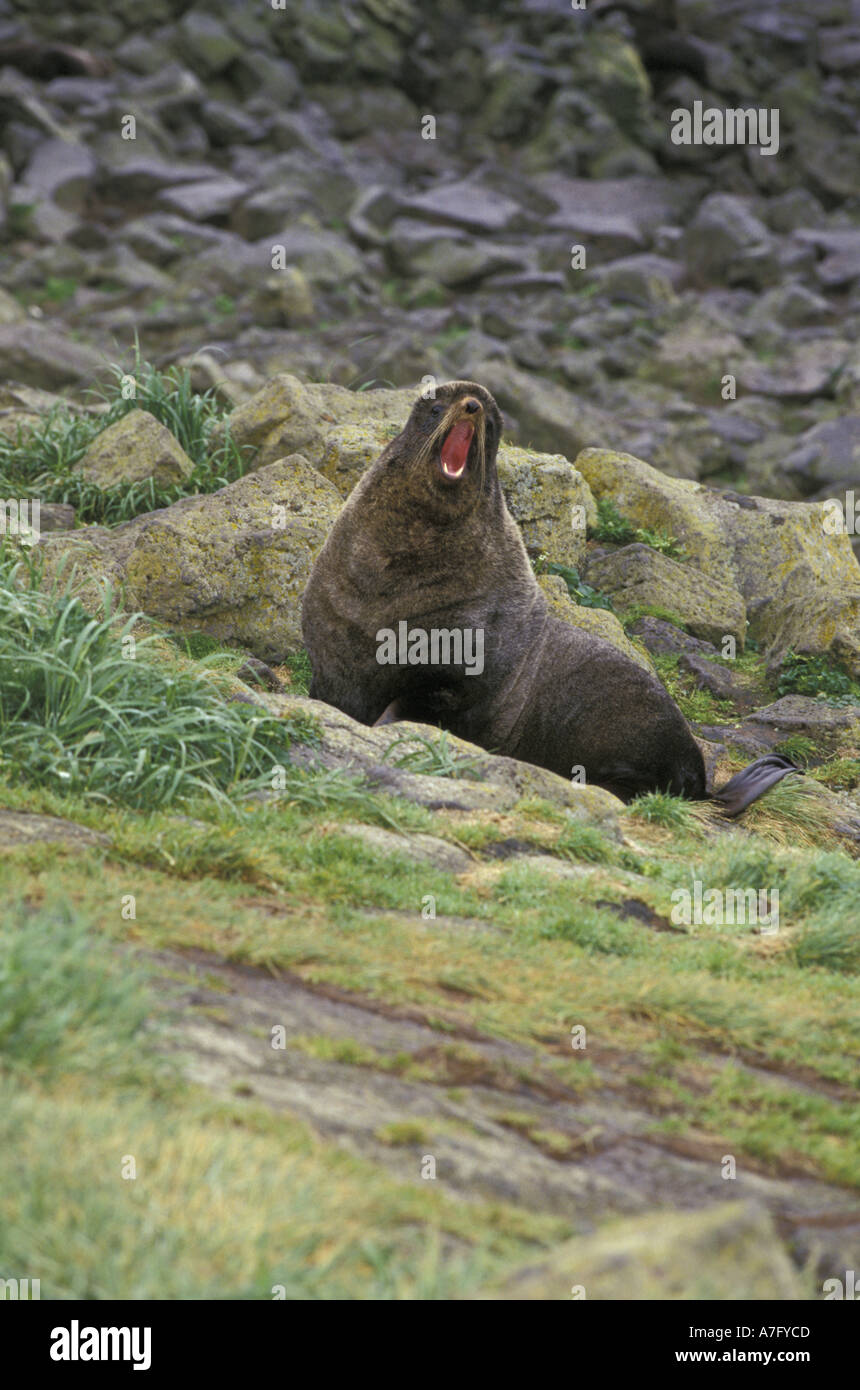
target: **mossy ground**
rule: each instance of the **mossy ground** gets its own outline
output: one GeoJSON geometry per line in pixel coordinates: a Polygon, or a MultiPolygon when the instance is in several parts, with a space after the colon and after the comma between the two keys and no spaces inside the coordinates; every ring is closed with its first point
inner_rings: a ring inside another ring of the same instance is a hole
{"type": "MultiPolygon", "coordinates": [[[[621,845],[545,802],[525,800],[506,814],[431,812],[366,792],[361,806],[301,805],[284,798],[229,811],[208,801],[146,812],[18,783],[0,780],[0,807],[65,817],[109,836],[111,847],[71,848],[47,843],[7,849],[0,857],[6,995],[2,991],[4,1179],[0,1208],[0,1264],[40,1274],[52,1297],[269,1297],[275,1284],[298,1296],[455,1297],[466,1295],[545,1246],[575,1233],[575,1223],[524,1207],[460,1200],[438,1184],[420,1181],[412,1152],[430,1131],[409,1116],[382,1129],[378,1141],[406,1157],[400,1176],[317,1136],[302,1122],[241,1095],[220,1102],[167,1066],[157,1044],[165,1022],[150,953],[201,951],[412,1013],[468,1052],[468,1037],[509,1040],[530,1050],[535,1072],[586,1098],[602,1083],[593,1063],[611,1057],[619,1088],[648,1109],[658,1138],[685,1134],[772,1174],[799,1173],[838,1184],[860,1183],[857,1111],[847,1103],[860,1051],[857,925],[860,867],[835,844],[793,848],[790,816],[806,814],[795,790],[785,788],[756,831],[715,829],[711,815],[632,806],[621,845]],[[773,938],[744,925],[669,930],[673,891],[697,877],[706,885],[779,888],[782,930],[773,938]],[[470,850],[473,867],[457,876],[374,850],[341,831],[346,818],[426,830],[470,850]],[[581,870],[574,881],[492,855],[492,846],[515,841],[581,870]],[[649,909],[658,930],[624,910],[631,900],[649,909]],[[575,1024],[588,1030],[585,1055],[569,1046],[575,1024]],[[122,1178],[126,1155],[134,1156],[138,1177],[122,1178]],[[428,894],[435,900],[436,918],[421,916],[428,894]],[[141,953],[130,974],[126,947],[141,953]]],[[[468,1061],[390,1059],[360,1038],[331,1040],[323,1031],[289,1043],[310,1056],[449,1086],[468,1084],[468,1061]]],[[[571,1139],[520,1113],[513,1097],[500,1119],[561,1163],[579,1152],[571,1139]]],[[[164,649],[159,659],[187,670],[194,658],[164,649]]]]}

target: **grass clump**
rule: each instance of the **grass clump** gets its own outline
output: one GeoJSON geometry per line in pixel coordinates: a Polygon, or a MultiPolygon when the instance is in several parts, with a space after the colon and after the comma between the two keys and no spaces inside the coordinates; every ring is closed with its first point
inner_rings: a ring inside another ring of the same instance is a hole
{"type": "Polygon", "coordinates": [[[164,507],[184,496],[214,492],[245,474],[251,457],[236,446],[229,433],[228,407],[220,402],[212,389],[199,394],[192,389],[189,371],[173,366],[162,372],[141,358],[137,347],[130,372],[115,363],[111,368],[112,382],[100,394],[104,410],[100,413],[82,412],[64,407],[53,410],[23,438],[0,435],[0,494],[20,498],[38,498],[44,503],[65,502],[75,507],[79,521],[112,525],[153,509],[164,507]],[[195,467],[187,480],[169,487],[158,487],[152,479],[102,489],[82,477],[75,469],[97,436],[136,408],[150,413],[173,434],[195,467]]]}
{"type": "Polygon", "coordinates": [[[0,1072],[47,1078],[68,1072],[133,1079],[139,1070],[140,1034],[152,1004],[142,975],[106,948],[88,929],[85,920],[60,900],[35,911],[23,901],[6,905],[0,923],[0,1072]]]}
{"type": "Polygon", "coordinates": [[[790,650],[785,656],[777,683],[778,696],[794,693],[813,697],[834,705],[845,705],[860,702],[860,686],[850,678],[846,672],[823,657],[801,655],[790,650]]]}
{"type": "Polygon", "coordinates": [[[606,496],[597,501],[598,521],[591,534],[596,541],[622,545],[636,542],[647,545],[670,558],[681,559],[685,558],[685,553],[680,542],[666,531],[637,527],[621,514],[613,500],[606,496]]]}
{"type": "Polygon", "coordinates": [[[437,740],[409,734],[396,738],[385,751],[384,761],[392,761],[394,765],[414,773],[454,778],[475,778],[478,767],[478,758],[456,753],[450,744],[446,733],[442,732],[437,740]],[[391,756],[405,744],[408,750],[395,757],[391,756]]]}
{"type": "Polygon", "coordinates": [[[655,792],[642,795],[634,799],[628,807],[629,813],[651,824],[666,828],[689,830],[695,826],[695,817],[690,803],[679,797],[665,793],[655,792]]]}
{"type": "Polygon", "coordinates": [[[534,563],[535,574],[551,574],[560,576],[564,581],[570,596],[579,606],[602,609],[613,611],[611,599],[581,579],[576,569],[547,559],[542,553],[534,563]]]}
{"type": "Polygon", "coordinates": [[[307,730],[292,721],[278,719],[251,705],[229,704],[207,678],[191,673],[175,673],[148,659],[147,647],[154,639],[143,637],[126,646],[140,615],[132,615],[121,624],[111,613],[112,595],[105,589],[102,613],[92,618],[71,591],[72,581],[43,590],[40,558],[20,554],[8,545],[0,548],[0,604],[5,618],[0,630],[0,759],[15,765],[29,782],[143,809],[165,806],[204,793],[223,803],[235,792],[269,784],[275,765],[286,765],[292,735],[308,736],[307,730]]]}
{"type": "Polygon", "coordinates": [[[571,821],[561,834],[555,846],[556,853],[569,858],[582,860],[588,863],[613,863],[616,858],[616,851],[599,829],[591,825],[571,821]]]}

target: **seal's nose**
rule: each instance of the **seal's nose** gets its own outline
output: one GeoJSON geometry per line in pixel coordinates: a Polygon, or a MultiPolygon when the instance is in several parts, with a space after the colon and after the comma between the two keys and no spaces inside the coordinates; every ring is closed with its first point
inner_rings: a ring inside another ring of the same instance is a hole
{"type": "Polygon", "coordinates": [[[479,412],[481,409],[481,404],[475,397],[468,397],[463,403],[463,407],[467,413],[473,414],[479,412]]]}

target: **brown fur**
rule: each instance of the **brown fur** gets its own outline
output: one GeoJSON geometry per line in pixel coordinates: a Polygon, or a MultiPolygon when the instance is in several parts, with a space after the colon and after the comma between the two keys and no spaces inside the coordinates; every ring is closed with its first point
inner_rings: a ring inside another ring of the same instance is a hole
{"type": "Polygon", "coordinates": [[[567,778],[580,765],[588,782],[602,785],[625,799],[653,789],[701,799],[707,795],[702,755],[680,711],[659,682],[609,643],[553,617],[535,579],[518,530],[506,507],[495,467],[502,420],[493,397],[476,383],[455,381],[437,388],[435,400],[418,400],[403,431],[390,443],[350,495],[314,566],[303,601],[302,625],[313,674],[310,694],[370,725],[386,715],[433,721],[484,748],[543,766],[567,778]],[[484,629],[483,674],[469,676],[464,667],[379,665],[377,632],[406,620],[411,628],[484,629]],[[443,480],[438,454],[449,430],[475,400],[479,405],[466,475],[454,485],[443,480]]]}

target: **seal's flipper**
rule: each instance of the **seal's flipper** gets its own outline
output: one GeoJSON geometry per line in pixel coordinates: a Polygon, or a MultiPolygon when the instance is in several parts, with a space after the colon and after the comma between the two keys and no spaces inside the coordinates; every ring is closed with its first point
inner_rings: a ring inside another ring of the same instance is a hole
{"type": "Polygon", "coordinates": [[[789,758],[777,754],[772,754],[756,760],[733,777],[720,789],[711,793],[711,799],[719,805],[724,815],[728,817],[736,817],[766,791],[791,772],[803,772],[789,758]]]}
{"type": "Polygon", "coordinates": [[[384,711],[374,722],[372,727],[376,727],[381,726],[402,720],[405,716],[403,702],[399,699],[392,700],[384,711]]]}

